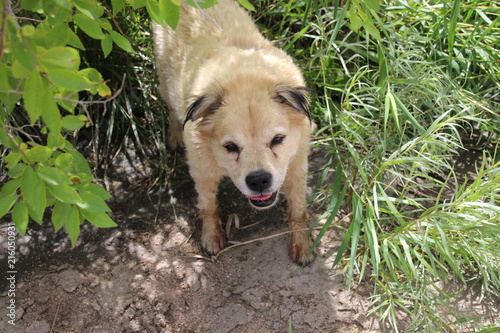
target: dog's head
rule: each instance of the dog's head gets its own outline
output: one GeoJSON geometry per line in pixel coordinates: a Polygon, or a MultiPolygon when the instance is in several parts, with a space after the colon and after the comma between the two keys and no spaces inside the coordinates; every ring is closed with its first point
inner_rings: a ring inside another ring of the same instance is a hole
{"type": "Polygon", "coordinates": [[[277,194],[285,179],[289,166],[299,149],[307,149],[311,130],[311,116],[309,108],[308,90],[304,87],[292,87],[284,85],[274,85],[259,89],[259,84],[247,82],[239,85],[232,85],[231,88],[217,87],[212,92],[196,98],[188,109],[185,122],[193,121],[204,142],[208,144],[215,161],[220,168],[224,169],[237,187],[250,201],[257,208],[269,208],[277,201],[277,194]]]}

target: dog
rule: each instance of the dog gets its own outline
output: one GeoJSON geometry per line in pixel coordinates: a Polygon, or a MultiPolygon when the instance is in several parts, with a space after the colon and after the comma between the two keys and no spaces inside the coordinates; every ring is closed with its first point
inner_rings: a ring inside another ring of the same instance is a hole
{"type": "Polygon", "coordinates": [[[198,195],[197,207],[203,223],[201,241],[202,247],[210,254],[216,254],[227,245],[218,211],[217,193],[221,178],[228,176],[256,209],[267,209],[278,201],[278,192],[282,189],[287,199],[291,244],[289,253],[292,260],[300,264],[308,264],[312,258],[310,254],[311,240],[307,229],[306,196],[307,159],[313,126],[309,104],[309,95],[301,72],[288,55],[262,36],[247,12],[232,0],[220,0],[218,4],[203,11],[181,3],[179,24],[175,30],[153,23],[153,38],[160,93],[170,111],[168,142],[171,149],[185,148],[189,167],[198,195]]]}

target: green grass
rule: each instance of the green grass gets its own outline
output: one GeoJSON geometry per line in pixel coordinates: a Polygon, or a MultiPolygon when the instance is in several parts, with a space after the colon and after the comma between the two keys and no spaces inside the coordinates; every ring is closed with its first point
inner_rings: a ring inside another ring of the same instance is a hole
{"type": "Polygon", "coordinates": [[[440,287],[442,282],[457,281],[463,290],[479,288],[481,297],[500,297],[500,238],[499,234],[500,168],[498,147],[500,94],[500,1],[416,1],[409,3],[402,1],[367,2],[351,1],[342,6],[338,1],[281,1],[277,3],[261,1],[258,17],[267,35],[272,37],[303,66],[308,83],[317,93],[314,110],[320,128],[316,136],[316,144],[328,147],[333,157],[323,173],[333,173],[333,184],[320,184],[311,198],[324,204],[325,212],[319,219],[325,223],[320,236],[329,228],[341,205],[347,205],[351,221],[334,263],[345,270],[348,286],[362,279],[374,284],[371,310],[385,325],[407,332],[461,331],[482,328],[478,319],[452,312],[450,305],[454,296],[440,287]],[[471,179],[456,171],[457,154],[465,149],[481,149],[484,155],[475,164],[477,178],[471,179]],[[404,326],[398,320],[398,313],[407,313],[409,320],[404,326]],[[470,145],[472,136],[478,141],[470,145]]]}

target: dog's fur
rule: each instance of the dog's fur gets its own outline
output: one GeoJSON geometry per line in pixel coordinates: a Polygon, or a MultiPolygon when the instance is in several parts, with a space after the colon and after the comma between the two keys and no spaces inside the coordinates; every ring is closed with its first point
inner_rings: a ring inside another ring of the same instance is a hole
{"type": "Polygon", "coordinates": [[[275,47],[260,34],[248,14],[232,0],[220,0],[218,4],[203,11],[182,4],[179,25],[175,31],[154,23],[154,40],[161,95],[166,102],[170,112],[169,147],[176,149],[184,142],[191,174],[195,181],[198,194],[198,206],[203,223],[201,244],[209,254],[215,254],[228,243],[222,230],[216,195],[220,181],[225,176],[229,176],[237,187],[256,208],[268,208],[276,202],[278,191],[282,188],[288,200],[288,219],[291,231],[291,242],[290,255],[293,260],[303,264],[309,262],[310,238],[307,231],[306,194],[307,157],[312,129],[307,93],[302,75],[289,56],[275,47]]]}

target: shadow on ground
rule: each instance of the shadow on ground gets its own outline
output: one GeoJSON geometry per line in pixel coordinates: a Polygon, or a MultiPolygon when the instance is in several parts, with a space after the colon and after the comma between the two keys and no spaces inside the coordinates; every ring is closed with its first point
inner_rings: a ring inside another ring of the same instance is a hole
{"type": "MultiPolygon", "coordinates": [[[[184,165],[170,180],[171,190],[157,186],[149,187],[141,180],[147,178],[148,168],[132,168],[133,162],[123,157],[117,159],[115,171],[109,175],[107,184],[114,196],[110,205],[119,227],[112,229],[98,229],[88,225],[84,226],[77,246],[72,249],[64,231],[54,233],[47,221],[43,226],[31,225],[27,237],[17,237],[16,255],[15,327],[9,323],[10,318],[4,315],[0,318],[0,331],[36,333],[58,332],[284,332],[291,328],[296,332],[363,332],[378,331],[378,323],[366,317],[370,289],[361,285],[351,291],[346,290],[342,275],[331,270],[331,255],[340,244],[341,238],[334,228],[324,237],[313,265],[301,268],[289,260],[287,226],[284,218],[285,202],[267,211],[254,211],[229,181],[223,183],[219,195],[223,220],[238,212],[240,224],[231,226],[228,237],[232,243],[251,242],[227,250],[213,261],[202,252],[199,244],[200,222],[196,218],[194,186],[184,165]]],[[[2,249],[6,249],[8,221],[0,226],[2,249]]],[[[0,265],[7,268],[6,253],[2,251],[0,265]]],[[[3,290],[9,290],[8,281],[4,278],[0,283],[3,290]]],[[[5,292],[0,298],[2,303],[11,300],[5,292]]],[[[312,208],[311,219],[316,215],[312,208]]]]}

